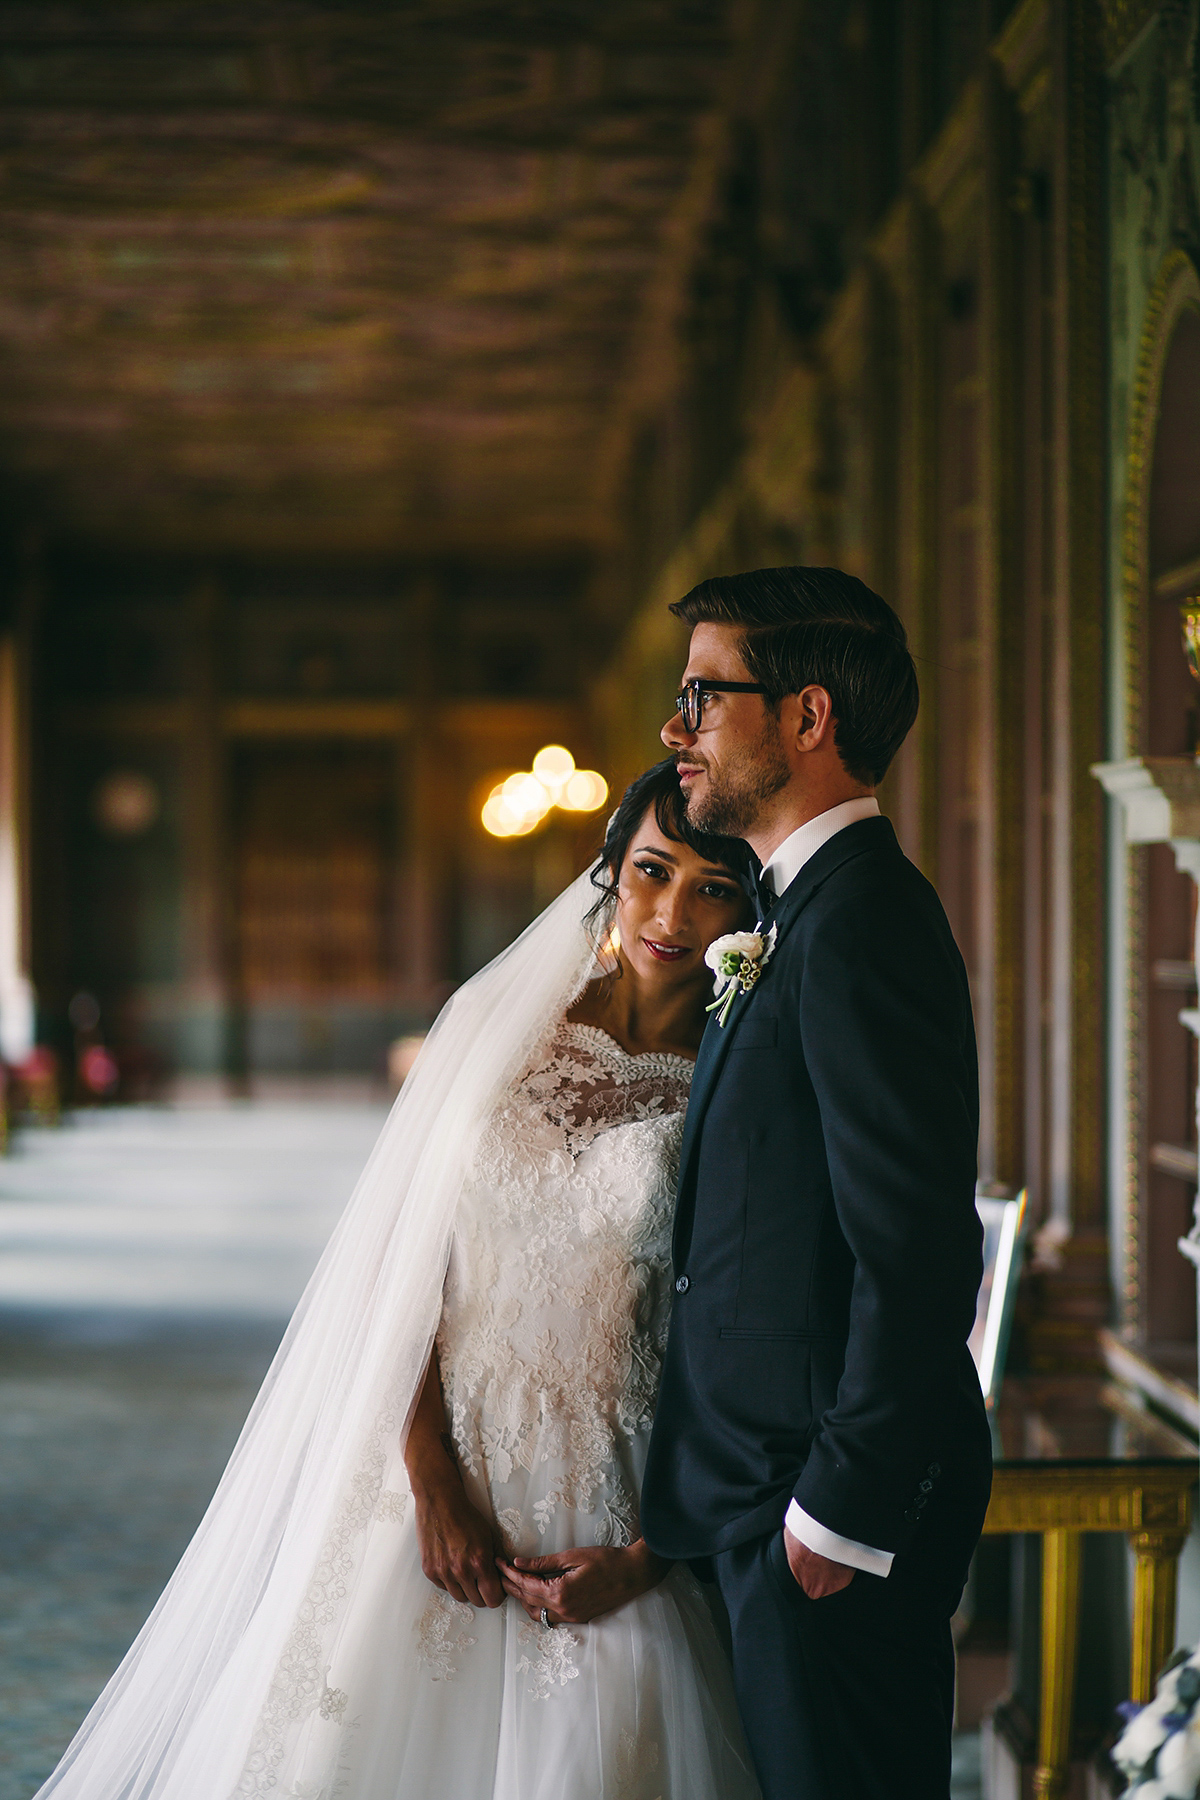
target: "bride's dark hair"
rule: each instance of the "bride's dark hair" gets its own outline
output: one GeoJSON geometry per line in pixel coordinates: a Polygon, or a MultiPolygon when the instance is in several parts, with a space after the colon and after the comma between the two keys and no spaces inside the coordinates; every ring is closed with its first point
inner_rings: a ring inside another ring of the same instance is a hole
{"type": "Polygon", "coordinates": [[[600,895],[587,914],[587,923],[598,939],[607,933],[615,906],[619,875],[636,829],[652,805],[659,829],[670,839],[681,843],[706,860],[723,865],[752,899],[749,881],[751,852],[742,840],[698,830],[689,821],[674,759],[669,757],[634,778],[608,822],[603,848],[589,875],[600,895]]]}

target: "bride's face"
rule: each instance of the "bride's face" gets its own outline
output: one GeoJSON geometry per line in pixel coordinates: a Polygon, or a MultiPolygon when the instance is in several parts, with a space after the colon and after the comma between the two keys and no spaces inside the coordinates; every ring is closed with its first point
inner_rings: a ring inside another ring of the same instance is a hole
{"type": "Polygon", "coordinates": [[[712,979],[703,962],[705,950],[716,937],[744,926],[752,909],[744,890],[723,865],[705,860],[689,847],[662,832],[651,805],[633,835],[619,874],[616,917],[621,957],[641,979],[657,987],[673,988],[712,979]]]}

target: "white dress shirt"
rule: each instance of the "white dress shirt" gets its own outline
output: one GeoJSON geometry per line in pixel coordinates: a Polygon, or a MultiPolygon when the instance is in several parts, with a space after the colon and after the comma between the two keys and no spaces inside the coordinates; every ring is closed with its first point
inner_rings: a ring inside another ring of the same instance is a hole
{"type": "Polygon", "coordinates": [[[828,841],[844,828],[865,818],[879,816],[879,805],[874,795],[865,795],[843,802],[809,820],[794,831],[776,848],[763,868],[763,876],[769,883],[776,897],[781,896],[810,858],[828,841]]]}
{"type": "MultiPolygon", "coordinates": [[[[791,834],[777,847],[763,869],[763,877],[777,897],[783,894],[815,852],[845,827],[869,817],[879,816],[879,806],[874,796],[864,796],[845,801],[808,821],[791,834]]],[[[793,1498],[787,1510],[785,1525],[809,1550],[847,1566],[882,1577],[889,1575],[894,1554],[842,1537],[811,1516],[793,1498]]]]}

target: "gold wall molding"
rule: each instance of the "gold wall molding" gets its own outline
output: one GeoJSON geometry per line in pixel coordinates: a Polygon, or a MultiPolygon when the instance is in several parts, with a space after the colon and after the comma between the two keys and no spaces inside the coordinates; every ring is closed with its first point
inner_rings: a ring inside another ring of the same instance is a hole
{"type": "Polygon", "coordinates": [[[1002,73],[1006,85],[1015,95],[1024,112],[1036,105],[1049,77],[1049,0],[1021,0],[993,45],[991,55],[1002,73]]]}
{"type": "Polygon", "coordinates": [[[946,123],[913,171],[914,184],[931,207],[941,215],[951,218],[956,216],[977,174],[976,168],[982,153],[984,114],[982,83],[976,76],[965,85],[946,123]]]}
{"type": "Polygon", "coordinates": [[[1122,1331],[1140,1337],[1143,1323],[1143,1251],[1141,1223],[1142,1172],[1144,1149],[1144,1110],[1145,1016],[1143,966],[1145,952],[1146,904],[1146,853],[1143,846],[1129,846],[1125,853],[1126,960],[1124,978],[1126,1065],[1124,1087],[1125,1130],[1124,1193],[1121,1269],[1120,1318],[1122,1331]]]}
{"type": "Polygon", "coordinates": [[[1192,260],[1182,249],[1172,248],[1160,264],[1144,313],[1131,400],[1122,529],[1122,574],[1125,719],[1125,755],[1132,756],[1141,752],[1144,702],[1144,649],[1148,579],[1148,508],[1154,444],[1165,361],[1179,316],[1188,306],[1200,309],[1200,277],[1192,260]]]}
{"type": "Polygon", "coordinates": [[[912,228],[911,214],[917,202],[911,192],[906,192],[895,201],[884,217],[870,242],[869,250],[899,294],[905,289],[908,279],[907,245],[912,228]]]}
{"type": "Polygon", "coordinates": [[[1196,1474],[1189,1466],[1148,1470],[1143,1478],[1117,1464],[1095,1467],[1037,1465],[1035,1479],[1023,1464],[999,1464],[995,1470],[986,1527],[989,1533],[1027,1532],[1038,1533],[1055,1530],[1187,1533],[1191,1514],[1191,1493],[1196,1474]]]}
{"type": "Polygon", "coordinates": [[[1105,288],[1104,135],[1098,18],[1091,0],[1062,0],[1052,13],[1054,205],[1057,211],[1053,250],[1059,293],[1055,342],[1058,435],[1056,579],[1066,606],[1063,687],[1067,710],[1061,772],[1056,781],[1067,845],[1061,873],[1067,888],[1057,900],[1069,925],[1057,953],[1070,959],[1052,978],[1069,993],[1069,1089],[1061,1092],[1062,1109],[1054,1126],[1066,1130],[1067,1174],[1064,1194],[1073,1230],[1106,1229],[1106,1165],[1103,1129],[1107,1072],[1102,1003],[1105,964],[1104,809],[1089,769],[1105,748],[1105,628],[1100,598],[1105,586],[1107,518],[1105,288]]]}
{"type": "Polygon", "coordinates": [[[1161,0],[1103,0],[1102,38],[1105,63],[1110,68],[1123,56],[1160,9],[1161,0]]]}
{"type": "Polygon", "coordinates": [[[862,263],[855,268],[832,304],[828,318],[820,334],[822,349],[839,380],[850,381],[862,374],[869,359],[870,346],[869,335],[871,293],[871,272],[868,264],[862,263]]]}
{"type": "Polygon", "coordinates": [[[1184,564],[1168,570],[1154,578],[1150,589],[1156,597],[1171,596],[1184,587],[1200,588],[1200,556],[1184,564]]]}
{"type": "MultiPolygon", "coordinates": [[[[1154,444],[1165,361],[1178,317],[1187,306],[1200,306],[1200,277],[1189,255],[1174,247],[1161,262],[1144,313],[1131,400],[1121,544],[1121,577],[1125,756],[1136,756],[1144,749],[1145,657],[1149,584],[1148,549],[1148,513],[1154,444]]],[[[1143,1333],[1144,1269],[1143,1219],[1145,1010],[1144,977],[1146,851],[1131,845],[1125,854],[1125,966],[1123,979],[1126,1056],[1123,1084],[1125,1123],[1124,1207],[1121,1297],[1121,1329],[1139,1338],[1143,1333]]]]}

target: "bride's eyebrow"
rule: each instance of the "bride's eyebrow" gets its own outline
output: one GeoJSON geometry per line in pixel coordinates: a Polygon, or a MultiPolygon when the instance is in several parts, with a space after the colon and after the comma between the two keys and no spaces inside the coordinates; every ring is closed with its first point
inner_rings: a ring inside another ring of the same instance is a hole
{"type": "Polygon", "coordinates": [[[675,863],[678,859],[669,851],[657,846],[639,846],[631,854],[638,855],[644,854],[654,856],[660,860],[675,863]]]}

